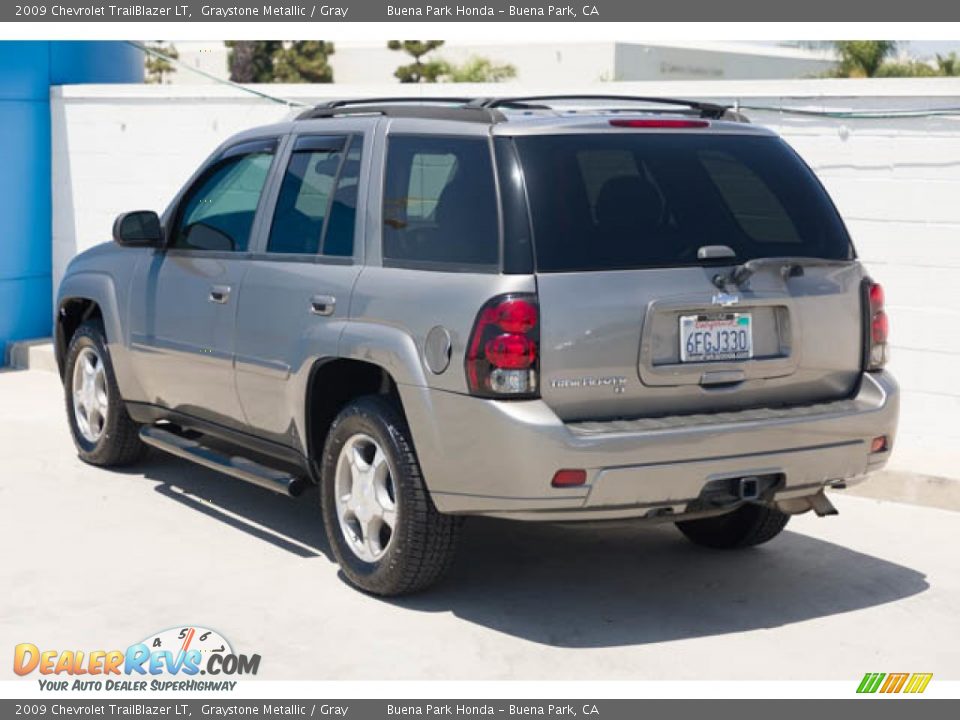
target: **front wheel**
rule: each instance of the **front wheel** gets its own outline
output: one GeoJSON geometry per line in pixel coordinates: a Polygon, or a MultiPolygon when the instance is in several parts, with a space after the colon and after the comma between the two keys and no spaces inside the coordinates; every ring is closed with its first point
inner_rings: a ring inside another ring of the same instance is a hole
{"type": "Polygon", "coordinates": [[[352,401],[339,414],[331,427],[324,448],[321,471],[321,500],[326,533],[333,552],[346,578],[358,588],[377,595],[392,596],[419,591],[437,582],[452,564],[462,522],[460,518],[439,513],[428,494],[406,424],[394,406],[381,396],[368,396],[352,401]]]}
{"type": "Polygon", "coordinates": [[[68,420],[72,436],[80,458],[85,462],[99,466],[119,466],[133,463],[144,455],[146,448],[139,439],[139,428],[129,416],[119,391],[107,348],[106,338],[99,323],[92,321],[81,325],[71,339],[65,358],[64,388],[68,420]]]}
{"type": "Polygon", "coordinates": [[[676,526],[686,537],[697,545],[720,549],[733,549],[749,547],[767,542],[780,534],[789,520],[790,516],[773,507],[752,503],[743,505],[732,512],[718,516],[677,522],[676,526]]]}

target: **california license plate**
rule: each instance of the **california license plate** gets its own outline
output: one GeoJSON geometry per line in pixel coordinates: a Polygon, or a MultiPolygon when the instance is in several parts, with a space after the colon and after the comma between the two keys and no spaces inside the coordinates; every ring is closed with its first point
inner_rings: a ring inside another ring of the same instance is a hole
{"type": "Polygon", "coordinates": [[[686,315],[680,316],[680,362],[701,362],[746,360],[753,357],[752,334],[752,319],[750,313],[718,313],[714,314],[686,315]]]}

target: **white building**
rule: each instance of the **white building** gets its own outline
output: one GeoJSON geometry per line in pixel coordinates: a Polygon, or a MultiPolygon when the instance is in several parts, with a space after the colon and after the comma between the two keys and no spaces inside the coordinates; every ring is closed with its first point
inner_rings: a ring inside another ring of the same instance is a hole
{"type": "MultiPolygon", "coordinates": [[[[673,80],[773,79],[816,77],[833,67],[834,59],[830,50],[713,42],[683,43],[569,42],[491,43],[466,44],[450,42],[428,57],[462,63],[474,56],[486,57],[499,64],[508,63],[517,69],[516,83],[541,86],[581,85],[609,81],[673,80]]],[[[411,57],[401,52],[388,50],[384,42],[337,42],[331,59],[336,83],[355,85],[396,83],[393,73],[398,66],[411,62],[411,57]]],[[[226,78],[228,51],[222,42],[177,42],[176,46],[183,64],[220,78],[226,78]]],[[[175,84],[198,84],[214,81],[180,67],[170,80],[175,84]]]]}

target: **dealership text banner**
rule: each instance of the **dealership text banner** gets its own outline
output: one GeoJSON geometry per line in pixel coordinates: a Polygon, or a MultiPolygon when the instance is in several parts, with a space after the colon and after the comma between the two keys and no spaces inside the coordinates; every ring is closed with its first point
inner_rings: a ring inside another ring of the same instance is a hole
{"type": "Polygon", "coordinates": [[[342,0],[334,3],[290,2],[265,3],[240,0],[229,2],[182,0],[178,2],[143,2],[64,0],[36,0],[23,3],[0,4],[0,21],[43,22],[230,22],[382,22],[386,21],[501,22],[610,22],[819,21],[842,22],[858,21],[889,22],[960,21],[960,3],[941,0],[915,0],[905,3],[888,0],[808,0],[803,3],[772,3],[767,0],[690,0],[684,3],[658,3],[633,0],[596,0],[586,3],[503,2],[499,0],[454,3],[368,0],[342,0]]]}

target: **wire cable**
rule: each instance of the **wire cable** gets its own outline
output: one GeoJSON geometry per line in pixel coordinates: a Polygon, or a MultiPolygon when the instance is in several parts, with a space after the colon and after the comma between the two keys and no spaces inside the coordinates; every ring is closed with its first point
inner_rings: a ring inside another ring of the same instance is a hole
{"type": "Polygon", "coordinates": [[[832,111],[770,106],[748,105],[738,103],[736,109],[778,113],[801,116],[820,117],[839,119],[860,119],[864,120],[879,119],[901,119],[960,116],[960,107],[953,107],[933,108],[921,110],[913,109],[895,110],[832,111]]]}
{"type": "Polygon", "coordinates": [[[269,94],[230,80],[218,77],[205,71],[190,66],[175,58],[155,49],[134,41],[124,41],[128,44],[143,52],[165,60],[220,84],[228,86],[267,100],[290,107],[312,107],[301,102],[269,94]]]}

